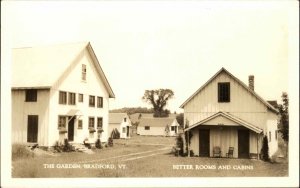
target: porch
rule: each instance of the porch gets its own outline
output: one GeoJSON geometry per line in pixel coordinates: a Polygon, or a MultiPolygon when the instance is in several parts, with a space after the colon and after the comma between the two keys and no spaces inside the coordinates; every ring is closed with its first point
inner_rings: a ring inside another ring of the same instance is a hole
{"type": "Polygon", "coordinates": [[[262,134],[260,134],[262,130],[239,119],[238,119],[227,113],[220,112],[206,119],[201,121],[185,130],[190,132],[191,134],[189,147],[189,151],[195,155],[193,156],[208,157],[219,157],[242,158],[257,158],[258,160],[261,146],[262,134]],[[229,148],[233,151],[231,155],[229,152],[229,148]]]}

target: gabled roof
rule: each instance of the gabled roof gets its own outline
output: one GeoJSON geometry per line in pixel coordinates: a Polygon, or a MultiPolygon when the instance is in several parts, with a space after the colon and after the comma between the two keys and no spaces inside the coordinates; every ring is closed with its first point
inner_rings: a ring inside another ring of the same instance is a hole
{"type": "Polygon", "coordinates": [[[189,127],[184,130],[186,131],[192,129],[209,121],[216,118],[221,116],[230,120],[234,122],[251,130],[257,133],[261,133],[263,130],[243,120],[237,117],[236,117],[229,113],[223,112],[219,112],[207,118],[200,121],[189,127]]]}
{"type": "Polygon", "coordinates": [[[267,102],[262,98],[254,91],[250,89],[247,85],[240,80],[234,76],[223,67],[218,71],[218,72],[203,85],[191,96],[180,106],[180,108],[184,108],[184,106],[200,92],[201,92],[203,88],[204,88],[211,82],[220,74],[223,72],[224,72],[234,79],[237,82],[245,89],[248,91],[264,104],[267,108],[276,113],[278,113],[278,110],[273,107],[272,105],[267,102]]]}
{"type": "MultiPolygon", "coordinates": [[[[151,113],[134,113],[135,114],[131,114],[130,117],[131,121],[135,123],[136,121],[137,123],[140,119],[139,118],[140,114],[141,114],[141,118],[153,118],[153,115],[155,114],[151,113]]],[[[177,114],[170,113],[168,118],[176,118],[177,114]]]]}
{"type": "Polygon", "coordinates": [[[151,117],[153,118],[148,117],[150,118],[142,118],[141,117],[140,122],[138,126],[143,127],[147,126],[154,127],[166,127],[167,125],[171,126],[171,125],[175,120],[176,122],[176,118],[157,118],[151,117]]]}
{"type": "Polygon", "coordinates": [[[128,115],[125,113],[109,113],[109,123],[112,124],[118,124],[122,123],[122,122],[125,117],[128,118],[128,115]]]}
{"type": "Polygon", "coordinates": [[[63,74],[70,68],[72,67],[73,63],[77,61],[83,54],[85,49],[88,51],[99,75],[102,80],[109,95],[109,97],[113,98],[115,97],[113,91],[108,82],[90,43],[91,42],[83,42],[77,43],[58,45],[44,46],[35,47],[17,48],[13,49],[12,77],[12,89],[37,88],[50,88],[54,86],[56,82],[58,82],[63,74]]]}

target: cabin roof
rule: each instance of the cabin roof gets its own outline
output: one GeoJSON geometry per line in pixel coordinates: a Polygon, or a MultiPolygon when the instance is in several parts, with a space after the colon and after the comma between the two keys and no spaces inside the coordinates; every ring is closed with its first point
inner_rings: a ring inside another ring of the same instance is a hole
{"type": "Polygon", "coordinates": [[[176,118],[168,118],[170,117],[164,118],[156,118],[152,117],[151,119],[151,117],[147,118],[148,117],[144,118],[146,117],[143,118],[143,116],[140,120],[140,122],[138,126],[143,127],[147,126],[154,127],[166,127],[167,125],[171,126],[171,125],[175,120],[176,122],[176,118]]]}
{"type": "Polygon", "coordinates": [[[203,85],[192,95],[180,106],[180,108],[184,108],[184,106],[188,103],[199,93],[210,83],[219,75],[224,72],[227,74],[243,87],[245,89],[251,93],[253,95],[260,101],[269,109],[273,112],[276,113],[278,113],[278,110],[273,107],[272,105],[267,102],[254,91],[252,90],[244,83],[229,72],[223,67],[212,77],[203,85]]]}
{"type": "MultiPolygon", "coordinates": [[[[153,115],[153,113],[133,113],[135,114],[131,114],[130,117],[131,121],[134,122],[134,123],[139,121],[140,120],[139,118],[140,114],[141,114],[141,118],[153,118],[154,113],[153,115]]],[[[169,118],[176,118],[177,114],[170,113],[169,116],[169,118]]]]}
{"type": "Polygon", "coordinates": [[[109,123],[112,124],[119,124],[124,120],[122,119],[127,118],[128,121],[128,117],[127,113],[109,113],[109,123]]]}

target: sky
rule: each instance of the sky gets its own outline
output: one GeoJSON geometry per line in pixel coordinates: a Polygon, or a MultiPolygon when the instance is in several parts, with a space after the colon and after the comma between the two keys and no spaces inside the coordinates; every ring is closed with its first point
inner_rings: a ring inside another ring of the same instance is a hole
{"type": "Polygon", "coordinates": [[[174,98],[169,101],[167,108],[173,111],[182,112],[179,106],[218,71],[223,67],[248,85],[248,75],[255,75],[255,91],[266,100],[279,100],[283,91],[289,91],[289,43],[291,39],[290,12],[291,8],[288,3],[277,1],[262,2],[258,1],[216,1],[212,2],[202,1],[111,1],[90,1],[86,2],[80,1],[71,2],[63,1],[12,1],[2,3],[2,30],[6,33],[5,40],[10,48],[23,47],[90,41],[108,80],[116,96],[110,103],[110,109],[126,107],[151,107],[141,99],[145,90],[150,89],[168,88],[174,91],[174,98]]]}

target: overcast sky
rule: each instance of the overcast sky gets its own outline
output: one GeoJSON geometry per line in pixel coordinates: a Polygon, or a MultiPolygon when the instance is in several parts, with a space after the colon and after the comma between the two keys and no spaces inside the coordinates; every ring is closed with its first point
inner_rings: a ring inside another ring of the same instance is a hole
{"type": "Polygon", "coordinates": [[[116,96],[110,105],[111,109],[124,107],[147,106],[141,99],[146,89],[170,88],[176,94],[167,107],[178,112],[180,105],[220,69],[224,67],[234,75],[247,84],[249,74],[255,75],[255,91],[266,100],[280,99],[281,93],[288,90],[288,52],[289,13],[290,7],[286,4],[275,1],[266,3],[255,1],[240,2],[236,1],[229,2],[181,1],[157,1],[153,2],[121,1],[110,2],[102,1],[51,2],[41,1],[34,2],[24,1],[13,1],[4,4],[4,22],[1,27],[8,33],[7,40],[11,47],[20,47],[84,41],[90,41],[95,52],[116,96]]]}

